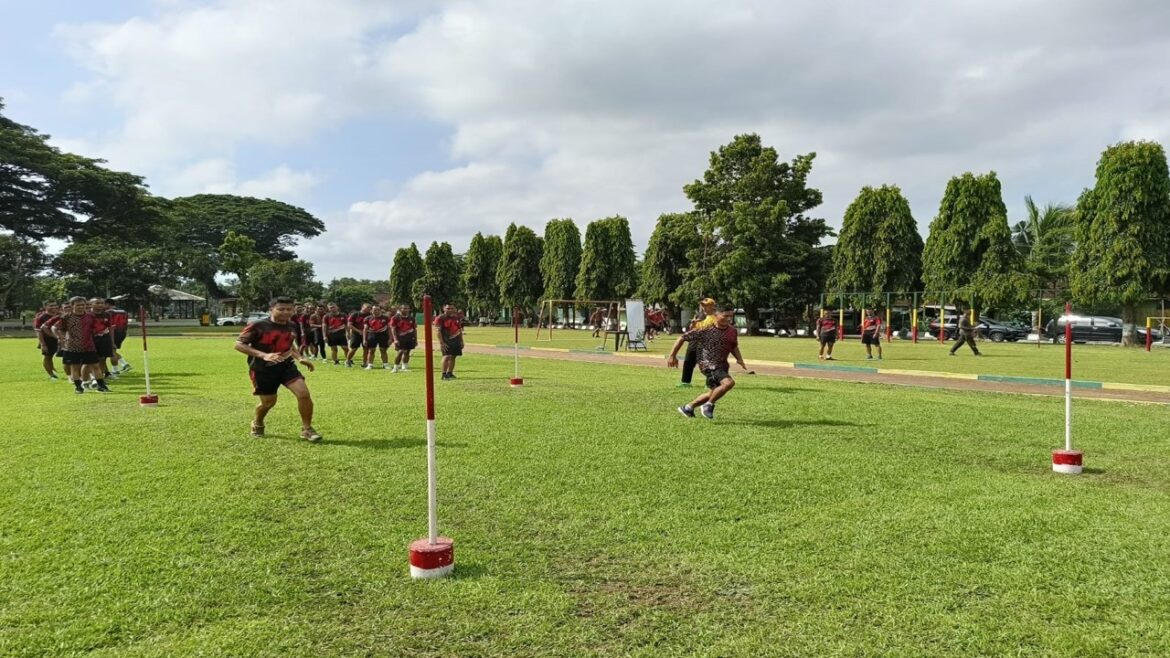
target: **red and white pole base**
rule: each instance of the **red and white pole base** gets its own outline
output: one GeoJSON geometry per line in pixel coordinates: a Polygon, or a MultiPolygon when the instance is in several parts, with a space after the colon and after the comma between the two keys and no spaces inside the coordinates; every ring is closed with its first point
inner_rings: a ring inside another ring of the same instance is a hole
{"type": "Polygon", "coordinates": [[[430,538],[421,538],[411,543],[409,549],[410,573],[412,578],[419,579],[425,579],[442,578],[452,573],[454,569],[454,543],[452,539],[439,536],[432,545],[430,538]]]}
{"type": "Polygon", "coordinates": [[[139,397],[140,407],[157,407],[159,404],[159,397],[156,395],[141,395],[139,397]]]}
{"type": "Polygon", "coordinates": [[[513,388],[517,388],[522,387],[524,382],[523,378],[518,377],[510,378],[510,386],[513,388]]]}
{"type": "Polygon", "coordinates": [[[1083,469],[1083,452],[1076,450],[1054,450],[1052,453],[1052,470],[1057,473],[1068,474],[1081,474],[1083,469]]]}

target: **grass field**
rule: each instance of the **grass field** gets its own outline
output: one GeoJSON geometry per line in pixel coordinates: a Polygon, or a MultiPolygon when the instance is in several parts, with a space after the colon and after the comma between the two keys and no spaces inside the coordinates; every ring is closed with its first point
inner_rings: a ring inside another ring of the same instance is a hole
{"type": "Polygon", "coordinates": [[[0,387],[11,418],[0,455],[0,655],[212,656],[834,656],[889,655],[1163,656],[1170,645],[1170,451],[1170,407],[1077,401],[1076,437],[1089,469],[1080,477],[1052,475],[1048,452],[1062,441],[1062,400],[749,376],[719,407],[715,422],[682,419],[672,409],[686,398],[669,370],[527,359],[522,390],[506,387],[511,360],[477,356],[461,359],[458,382],[438,382],[440,527],[456,539],[456,576],[423,584],[407,577],[406,545],[426,531],[422,375],[326,368],[308,376],[325,442],[316,446],[296,439],[295,406],[286,395],[270,417],[266,440],[246,437],[251,402],[243,360],[226,339],[165,338],[152,342],[153,377],[164,407],[140,410],[141,371],[113,384],[114,394],[78,396],[37,376],[35,353],[24,341],[0,341],[0,387]]]}

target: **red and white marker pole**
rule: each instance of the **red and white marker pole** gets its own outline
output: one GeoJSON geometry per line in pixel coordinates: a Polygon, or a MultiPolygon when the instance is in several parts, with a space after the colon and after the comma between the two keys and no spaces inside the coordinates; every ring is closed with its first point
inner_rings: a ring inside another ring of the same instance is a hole
{"type": "Polygon", "coordinates": [[[1065,330],[1065,448],[1061,450],[1055,450],[1052,454],[1052,468],[1054,472],[1068,474],[1082,474],[1083,453],[1072,449],[1071,428],[1071,419],[1072,365],[1071,354],[1073,341],[1072,336],[1072,323],[1067,319],[1071,314],[1071,304],[1066,303],[1065,310],[1066,321],[1065,330]]]}
{"type": "Polygon", "coordinates": [[[433,373],[433,322],[431,297],[423,296],[423,313],[425,320],[425,369],[428,501],[428,537],[416,540],[409,545],[410,575],[416,579],[440,578],[448,575],[454,570],[453,539],[438,536],[437,518],[436,439],[433,373]]]}
{"type": "Polygon", "coordinates": [[[522,387],[524,382],[520,375],[518,353],[519,331],[519,310],[514,307],[513,312],[514,340],[514,377],[510,379],[510,387],[515,388],[522,387]]]}
{"type": "Polygon", "coordinates": [[[143,342],[143,365],[145,378],[146,394],[139,397],[140,407],[157,407],[159,403],[159,396],[151,394],[150,374],[147,345],[146,312],[144,307],[140,306],[139,311],[140,328],[143,342]]]}

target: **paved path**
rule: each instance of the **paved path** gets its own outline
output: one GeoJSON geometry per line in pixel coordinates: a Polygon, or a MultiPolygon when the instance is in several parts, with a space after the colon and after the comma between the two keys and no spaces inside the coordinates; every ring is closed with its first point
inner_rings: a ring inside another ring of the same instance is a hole
{"type": "MultiPolygon", "coordinates": [[[[830,364],[790,363],[748,360],[749,368],[762,375],[886,384],[951,390],[978,391],[1049,396],[1064,396],[1063,380],[922,371],[895,371],[857,366],[830,364]]],[[[520,349],[522,357],[664,368],[663,357],[659,354],[599,352],[558,348],[534,348],[520,349]]],[[[1077,382],[1074,388],[1074,397],[1081,398],[1163,404],[1170,404],[1170,387],[1089,382],[1077,382]]],[[[465,348],[466,352],[498,356],[513,356],[513,347],[468,343],[465,348]]]]}

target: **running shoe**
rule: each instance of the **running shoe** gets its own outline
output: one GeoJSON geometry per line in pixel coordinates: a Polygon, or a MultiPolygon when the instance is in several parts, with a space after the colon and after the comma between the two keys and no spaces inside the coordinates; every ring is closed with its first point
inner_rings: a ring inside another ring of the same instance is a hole
{"type": "Polygon", "coordinates": [[[302,430],[301,437],[310,442],[317,442],[321,441],[323,437],[314,429],[311,426],[302,430]]]}
{"type": "Polygon", "coordinates": [[[710,419],[714,419],[714,414],[715,408],[713,404],[708,403],[701,406],[701,413],[704,418],[710,419]]]}
{"type": "Polygon", "coordinates": [[[265,428],[263,424],[253,422],[250,427],[250,436],[256,438],[263,438],[265,435],[265,428]]]}
{"type": "Polygon", "coordinates": [[[695,418],[695,412],[693,408],[688,405],[678,406],[677,410],[679,413],[688,418],[695,418]]]}

